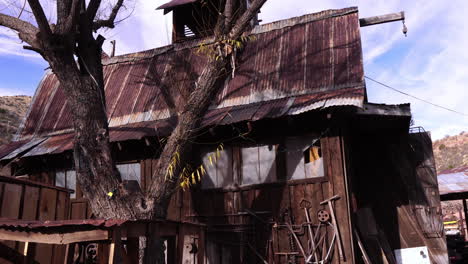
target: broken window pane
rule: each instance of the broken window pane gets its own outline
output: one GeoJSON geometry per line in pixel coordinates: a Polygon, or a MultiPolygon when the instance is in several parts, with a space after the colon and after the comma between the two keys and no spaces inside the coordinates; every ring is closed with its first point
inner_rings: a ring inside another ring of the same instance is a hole
{"type": "Polygon", "coordinates": [[[59,171],[61,172],[56,172],[55,183],[56,186],[61,187],[66,187],[65,176],[65,172],[63,171],[59,171]]]}
{"type": "Polygon", "coordinates": [[[228,148],[223,149],[225,150],[219,151],[219,156],[216,151],[204,151],[202,155],[202,160],[206,173],[202,179],[202,189],[216,188],[220,188],[225,187],[233,183],[232,160],[232,149],[228,148]]]}
{"type": "Polygon", "coordinates": [[[71,189],[75,191],[74,193],[70,194],[70,198],[76,198],[76,172],[73,170],[68,170],[70,171],[66,171],[66,188],[71,189]]]}
{"type": "Polygon", "coordinates": [[[323,159],[321,153],[320,140],[316,140],[315,136],[304,136],[300,137],[290,137],[286,138],[285,146],[286,150],[286,166],[287,180],[305,179],[306,178],[323,177],[324,175],[323,159]]]}
{"type": "Polygon", "coordinates": [[[140,174],[141,176],[140,169],[140,163],[130,163],[128,164],[120,164],[116,165],[117,168],[120,173],[122,180],[134,180],[138,182],[140,185],[140,174]]]}
{"type": "Polygon", "coordinates": [[[242,158],[242,185],[258,184],[262,183],[273,182],[276,180],[276,161],[275,163],[276,154],[275,147],[266,145],[265,146],[242,148],[241,152],[242,158]]]}

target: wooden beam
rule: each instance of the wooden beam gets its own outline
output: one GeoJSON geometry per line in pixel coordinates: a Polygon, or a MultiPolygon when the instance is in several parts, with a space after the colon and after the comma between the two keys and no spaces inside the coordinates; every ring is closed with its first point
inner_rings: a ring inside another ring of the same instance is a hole
{"type": "Polygon", "coordinates": [[[97,230],[81,231],[65,233],[45,233],[25,232],[13,231],[2,229],[0,229],[0,236],[3,240],[7,240],[25,242],[39,243],[50,244],[67,244],[79,242],[109,240],[109,230],[97,230]]]}
{"type": "Polygon", "coordinates": [[[356,114],[364,116],[376,115],[377,116],[386,116],[403,117],[410,118],[411,116],[410,104],[393,105],[377,104],[369,103],[365,103],[361,109],[357,109],[356,114]]]}
{"type": "Polygon", "coordinates": [[[369,17],[365,18],[360,18],[359,20],[361,28],[362,27],[368,26],[385,23],[403,20],[405,19],[405,15],[403,11],[395,13],[378,16],[369,17]]]}

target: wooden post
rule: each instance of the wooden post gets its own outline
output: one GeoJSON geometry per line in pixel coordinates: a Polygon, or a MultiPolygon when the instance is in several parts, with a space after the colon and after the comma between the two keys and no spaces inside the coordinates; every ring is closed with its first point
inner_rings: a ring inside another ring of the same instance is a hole
{"type": "Polygon", "coordinates": [[[468,220],[467,215],[468,217],[468,212],[466,200],[467,199],[463,199],[462,202],[463,202],[464,218],[464,225],[465,227],[463,231],[465,232],[463,233],[468,232],[468,220]]]}
{"type": "Polygon", "coordinates": [[[129,263],[138,263],[139,259],[139,237],[127,237],[127,254],[129,261],[129,263]]]}
{"type": "Polygon", "coordinates": [[[109,247],[109,253],[108,264],[112,264],[114,263],[115,247],[116,246],[114,241],[112,241],[109,247]]]}
{"type": "Polygon", "coordinates": [[[361,28],[362,27],[379,24],[397,21],[405,19],[405,15],[403,11],[400,12],[373,17],[361,18],[359,20],[361,28]]]}
{"type": "Polygon", "coordinates": [[[73,244],[67,244],[66,247],[65,253],[64,264],[71,264],[73,261],[75,250],[75,243],[71,243],[73,244]]]}
{"type": "Polygon", "coordinates": [[[124,262],[123,261],[121,239],[121,231],[119,227],[115,227],[112,234],[112,239],[109,250],[109,264],[120,263],[124,262]]]}
{"type": "Polygon", "coordinates": [[[25,242],[24,245],[23,252],[22,252],[24,257],[23,260],[24,262],[22,263],[28,263],[28,254],[29,246],[29,242],[25,242]]]}

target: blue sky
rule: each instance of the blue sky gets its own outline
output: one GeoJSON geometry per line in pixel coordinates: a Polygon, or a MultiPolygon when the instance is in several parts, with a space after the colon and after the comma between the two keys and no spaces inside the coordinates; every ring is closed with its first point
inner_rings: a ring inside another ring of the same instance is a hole
{"type": "MultiPolygon", "coordinates": [[[[268,0],[259,16],[265,23],[328,9],[359,6],[360,18],[402,11],[406,12],[406,24],[408,28],[408,38],[402,34],[402,22],[397,22],[361,28],[361,33],[363,45],[365,74],[391,86],[434,103],[468,114],[468,90],[465,86],[468,82],[468,28],[468,1],[460,0],[447,1],[425,0],[401,1],[379,0],[356,1],[348,0],[324,0],[320,1],[304,0],[268,0]]],[[[139,51],[165,45],[170,42],[171,15],[163,16],[162,12],[154,9],[169,0],[140,0],[128,3],[129,9],[135,8],[132,16],[122,22],[114,29],[101,32],[107,39],[103,49],[110,51],[109,40],[115,39],[117,43],[116,53],[121,54],[139,51]]],[[[33,94],[47,67],[46,63],[37,55],[28,51],[24,51],[14,32],[0,28],[0,95],[33,94]]],[[[432,132],[433,140],[468,130],[468,117],[442,110],[382,87],[366,80],[369,102],[393,104],[411,103],[415,125],[421,126],[432,132]]],[[[14,13],[18,11],[12,6],[5,6],[6,0],[0,0],[0,12],[14,13]]],[[[53,14],[53,5],[46,3],[46,14],[53,14]]]]}

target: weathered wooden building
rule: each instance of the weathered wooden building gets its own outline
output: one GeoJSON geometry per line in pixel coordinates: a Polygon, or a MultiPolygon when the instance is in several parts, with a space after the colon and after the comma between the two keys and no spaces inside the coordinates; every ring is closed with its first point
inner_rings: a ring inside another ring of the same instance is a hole
{"type": "MultiPolygon", "coordinates": [[[[194,167],[203,163],[208,173],[188,190],[178,190],[172,198],[168,212],[168,226],[165,233],[169,263],[300,263],[326,260],[330,263],[371,263],[403,263],[405,249],[418,247],[417,256],[432,263],[449,263],[440,215],[440,205],[430,139],[426,133],[409,133],[411,116],[409,105],[389,105],[369,103],[366,96],[359,19],[357,7],[338,10],[330,10],[253,27],[248,41],[239,53],[235,73],[226,77],[208,112],[202,118],[202,127],[194,141],[197,147],[192,156],[194,167]],[[216,150],[221,142],[225,147],[218,156],[216,150]],[[334,197],[330,204],[322,202],[334,197]]],[[[136,180],[144,191],[152,178],[162,143],[177,123],[177,116],[203,67],[206,59],[199,46],[212,42],[209,36],[200,40],[196,29],[190,27],[191,23],[176,19],[178,8],[188,8],[186,1],[182,4],[165,6],[168,11],[175,10],[175,23],[183,23],[175,28],[177,43],[161,48],[104,59],[105,91],[113,152],[123,180],[136,180]]],[[[71,116],[65,95],[53,73],[47,73],[39,85],[28,113],[13,143],[0,147],[0,164],[10,168],[11,176],[27,175],[30,179],[76,190],[70,201],[69,219],[94,218],[76,182],[72,159],[73,133],[71,116]]]]}

